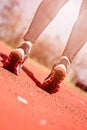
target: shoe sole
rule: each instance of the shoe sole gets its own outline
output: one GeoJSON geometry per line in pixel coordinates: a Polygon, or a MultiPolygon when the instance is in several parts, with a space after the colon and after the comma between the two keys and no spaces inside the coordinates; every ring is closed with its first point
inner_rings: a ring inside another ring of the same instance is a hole
{"type": "Polygon", "coordinates": [[[58,85],[60,80],[64,78],[64,76],[61,70],[57,70],[54,75],[54,79],[53,77],[52,82],[50,79],[48,83],[47,81],[47,85],[44,86],[46,87],[42,88],[49,93],[52,93],[50,94],[55,93],[58,91],[59,91],[60,85],[58,85]]]}
{"type": "Polygon", "coordinates": [[[8,58],[8,61],[5,62],[3,66],[4,68],[12,72],[13,73],[17,74],[17,69],[16,69],[19,63],[20,64],[22,62],[22,58],[20,54],[18,53],[20,52],[11,52],[8,58]]]}

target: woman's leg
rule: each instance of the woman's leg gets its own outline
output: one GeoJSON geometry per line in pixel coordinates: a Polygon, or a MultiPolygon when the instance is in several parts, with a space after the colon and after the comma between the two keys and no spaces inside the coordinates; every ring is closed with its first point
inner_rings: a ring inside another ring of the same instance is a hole
{"type": "Polygon", "coordinates": [[[66,75],[69,64],[71,63],[73,59],[85,43],[87,40],[87,20],[86,22],[87,14],[87,1],[85,0],[83,0],[83,2],[81,8],[79,17],[77,21],[74,26],[69,39],[66,46],[61,58],[55,63],[50,74],[45,80],[42,85],[42,88],[45,90],[50,93],[54,93],[58,91],[60,86],[59,84],[62,82],[66,75]]]}
{"type": "Polygon", "coordinates": [[[68,41],[66,46],[64,50],[62,55],[65,56],[67,56],[71,63],[72,61],[76,55],[83,46],[87,40],[87,20],[86,22],[87,14],[87,1],[83,1],[81,8],[79,17],[77,21],[74,26],[68,41]]]}
{"type": "Polygon", "coordinates": [[[62,6],[64,5],[67,0],[43,0],[39,6],[36,12],[29,28],[28,29],[28,30],[24,37],[24,41],[20,46],[20,47],[11,52],[7,60],[4,64],[3,66],[7,69],[14,73],[18,75],[20,72],[22,65],[27,58],[30,52],[32,45],[33,42],[34,44],[39,36],[47,26],[53,19],[54,18],[61,7],[62,6]]]}
{"type": "Polygon", "coordinates": [[[32,43],[36,43],[35,42],[40,35],[47,26],[55,17],[59,10],[68,0],[43,0],[39,6],[35,14],[30,26],[29,27],[27,32],[24,37],[24,40],[29,41],[32,43]]]}

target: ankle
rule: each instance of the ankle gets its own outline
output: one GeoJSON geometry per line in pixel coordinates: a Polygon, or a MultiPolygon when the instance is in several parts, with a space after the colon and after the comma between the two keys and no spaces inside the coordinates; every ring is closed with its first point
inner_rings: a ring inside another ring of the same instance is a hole
{"type": "Polygon", "coordinates": [[[64,65],[66,68],[67,71],[70,65],[70,61],[67,56],[63,56],[58,59],[60,60],[56,60],[58,61],[54,64],[54,67],[58,65],[64,65]]]}
{"type": "Polygon", "coordinates": [[[29,54],[31,50],[32,46],[32,43],[30,41],[26,41],[24,40],[20,46],[17,48],[19,48],[23,49],[25,54],[29,53],[27,54],[29,54]]]}

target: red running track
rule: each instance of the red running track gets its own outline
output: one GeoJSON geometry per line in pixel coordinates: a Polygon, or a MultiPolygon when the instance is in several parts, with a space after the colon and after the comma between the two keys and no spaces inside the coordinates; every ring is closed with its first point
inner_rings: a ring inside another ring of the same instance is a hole
{"type": "Polygon", "coordinates": [[[27,60],[19,76],[17,76],[2,67],[3,65],[2,63],[5,58],[6,60],[6,55],[8,55],[11,49],[4,44],[5,43],[0,43],[0,130],[87,130],[87,97],[83,95],[80,94],[80,93],[64,83],[62,83],[60,91],[58,93],[51,95],[39,88],[40,82],[42,82],[49,72],[44,68],[33,61],[29,60],[27,60]]]}

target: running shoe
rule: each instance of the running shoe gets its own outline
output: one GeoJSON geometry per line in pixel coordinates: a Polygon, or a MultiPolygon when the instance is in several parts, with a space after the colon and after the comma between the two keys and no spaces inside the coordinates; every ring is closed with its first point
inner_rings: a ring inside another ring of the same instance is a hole
{"type": "Polygon", "coordinates": [[[51,72],[47,78],[46,78],[42,84],[42,89],[46,91],[51,94],[53,93],[57,93],[55,92],[59,91],[60,87],[60,83],[64,80],[65,77],[67,72],[68,66],[70,63],[67,57],[64,56],[62,57],[58,60],[58,63],[57,61],[55,65],[54,63],[54,65],[51,72]]]}
{"type": "Polygon", "coordinates": [[[15,74],[18,75],[19,75],[20,72],[23,64],[25,60],[26,60],[28,56],[30,51],[30,47],[28,43],[29,42],[26,42],[24,43],[19,47],[18,48],[13,50],[9,55],[7,60],[4,62],[3,67],[15,74]]]}

